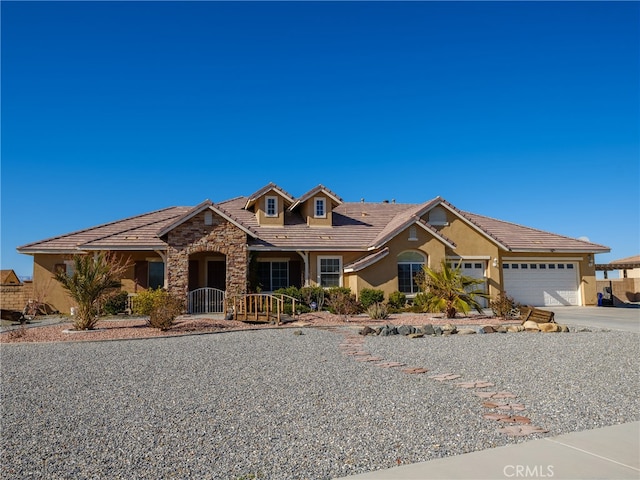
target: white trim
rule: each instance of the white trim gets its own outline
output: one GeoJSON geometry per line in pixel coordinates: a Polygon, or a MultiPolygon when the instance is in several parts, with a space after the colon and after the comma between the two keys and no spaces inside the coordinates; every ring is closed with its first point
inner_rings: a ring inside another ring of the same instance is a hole
{"type": "Polygon", "coordinates": [[[537,263],[542,262],[579,262],[585,259],[582,257],[502,257],[500,262],[512,262],[510,261],[519,262],[537,263]]]}
{"type": "Polygon", "coordinates": [[[316,218],[327,218],[327,202],[325,197],[314,197],[313,200],[313,213],[314,213],[313,217],[316,218]],[[318,201],[322,203],[323,213],[324,211],[323,215],[318,215],[317,212],[317,205],[318,201]]]}
{"type": "Polygon", "coordinates": [[[490,260],[492,256],[484,255],[465,256],[463,255],[449,255],[445,257],[445,259],[449,260],[459,260],[457,259],[464,260],[490,260]]]}
{"type": "Polygon", "coordinates": [[[265,216],[270,218],[274,218],[278,217],[278,198],[277,196],[269,195],[270,196],[265,196],[265,206],[264,210],[265,212],[265,216]],[[269,203],[270,199],[274,201],[274,213],[272,214],[269,213],[269,203]]]}

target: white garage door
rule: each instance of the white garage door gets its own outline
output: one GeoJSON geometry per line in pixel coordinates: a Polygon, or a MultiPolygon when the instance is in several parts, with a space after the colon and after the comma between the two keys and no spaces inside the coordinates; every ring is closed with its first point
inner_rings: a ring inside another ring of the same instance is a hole
{"type": "MultiPolygon", "coordinates": [[[[473,278],[485,280],[484,284],[478,285],[473,287],[473,290],[479,290],[487,293],[486,280],[486,262],[483,260],[461,260],[460,263],[461,272],[462,274],[473,278]]],[[[476,297],[476,301],[484,308],[486,308],[488,303],[486,299],[480,297],[476,297]]],[[[458,265],[458,261],[449,263],[449,267],[455,267],[458,265]]]]}
{"type": "MultiPolygon", "coordinates": [[[[462,273],[467,276],[478,279],[485,279],[485,261],[466,261],[462,261],[461,269],[462,273]]],[[[481,306],[485,308],[487,307],[487,300],[479,297],[475,298],[481,306]]],[[[486,293],[486,280],[485,283],[474,287],[475,290],[480,290],[486,293]]]]}
{"type": "Polygon", "coordinates": [[[503,266],[503,276],[504,288],[507,294],[522,305],[541,306],[580,305],[578,277],[578,264],[565,262],[561,263],[541,262],[529,263],[504,261],[503,266]]]}

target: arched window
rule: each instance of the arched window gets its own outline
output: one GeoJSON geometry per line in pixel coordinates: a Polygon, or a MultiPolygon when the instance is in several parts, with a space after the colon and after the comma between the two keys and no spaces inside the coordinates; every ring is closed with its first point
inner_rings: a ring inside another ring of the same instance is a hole
{"type": "Polygon", "coordinates": [[[398,255],[398,288],[400,292],[411,295],[415,294],[419,292],[419,288],[415,281],[415,277],[422,269],[426,262],[426,259],[424,255],[415,251],[407,251],[398,255]]]}

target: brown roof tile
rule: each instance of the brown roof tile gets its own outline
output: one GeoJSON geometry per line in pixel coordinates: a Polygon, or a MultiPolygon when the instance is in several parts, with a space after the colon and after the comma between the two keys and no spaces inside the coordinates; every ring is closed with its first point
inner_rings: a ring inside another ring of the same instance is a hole
{"type": "Polygon", "coordinates": [[[285,211],[285,226],[258,226],[256,215],[245,208],[249,197],[238,197],[218,203],[206,201],[196,207],[172,207],[25,245],[18,248],[21,253],[70,253],[87,249],[136,249],[143,250],[166,249],[166,244],[158,235],[175,225],[202,206],[214,209],[238,225],[254,238],[249,239],[250,247],[257,250],[300,250],[367,251],[384,247],[385,243],[413,223],[417,224],[454,248],[454,242],[443,235],[420,217],[437,205],[443,205],[504,249],[512,251],[570,251],[599,253],[609,251],[607,247],[459,210],[439,197],[421,204],[346,202],[333,208],[333,227],[310,227],[297,211],[285,211]]]}

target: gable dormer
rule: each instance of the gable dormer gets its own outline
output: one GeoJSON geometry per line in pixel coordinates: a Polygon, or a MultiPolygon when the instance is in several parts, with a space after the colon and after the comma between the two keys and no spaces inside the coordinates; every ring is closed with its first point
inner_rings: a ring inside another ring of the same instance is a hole
{"type": "Polygon", "coordinates": [[[270,183],[253,194],[248,199],[245,205],[245,210],[251,210],[255,213],[257,222],[261,226],[284,226],[285,216],[285,211],[294,201],[290,195],[273,183],[270,183]]]}
{"type": "Polygon", "coordinates": [[[332,219],[333,209],[342,203],[342,199],[333,192],[322,185],[318,186],[306,193],[298,199],[291,205],[290,210],[299,209],[300,213],[309,227],[332,227],[332,219]]]}

